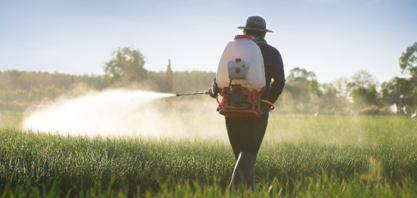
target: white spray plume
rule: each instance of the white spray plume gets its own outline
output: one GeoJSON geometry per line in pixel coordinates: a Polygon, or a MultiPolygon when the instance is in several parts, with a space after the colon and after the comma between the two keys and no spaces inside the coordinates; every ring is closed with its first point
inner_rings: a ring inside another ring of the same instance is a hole
{"type": "Polygon", "coordinates": [[[209,102],[203,97],[191,100],[187,98],[186,101],[172,99],[162,99],[176,95],[142,91],[120,90],[106,90],[108,91],[90,93],[77,98],[67,99],[63,98],[49,104],[42,105],[27,113],[22,125],[23,129],[29,129],[42,132],[57,133],[64,135],[110,136],[125,137],[139,136],[146,137],[175,137],[179,138],[188,137],[214,137],[227,139],[227,134],[224,125],[224,118],[215,111],[216,103],[211,100],[209,102]]]}

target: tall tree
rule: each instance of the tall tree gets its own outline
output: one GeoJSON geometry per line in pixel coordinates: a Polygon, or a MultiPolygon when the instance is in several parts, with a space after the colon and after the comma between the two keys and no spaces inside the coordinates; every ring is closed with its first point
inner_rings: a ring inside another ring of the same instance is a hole
{"type": "Polygon", "coordinates": [[[113,56],[111,60],[105,63],[104,70],[106,75],[111,79],[112,83],[121,83],[125,84],[136,83],[141,82],[147,79],[147,71],[144,67],[145,63],[145,58],[141,52],[137,49],[133,49],[129,47],[124,47],[117,50],[113,52],[112,56],[113,56]]]}
{"type": "Polygon", "coordinates": [[[376,86],[378,83],[375,77],[367,71],[365,70],[360,70],[353,75],[350,81],[347,86],[348,86],[349,91],[350,90],[359,86],[359,87],[363,87],[368,89],[372,87],[372,86],[376,86]]]}
{"type": "MultiPolygon", "coordinates": [[[[317,96],[318,92],[318,83],[316,77],[314,73],[305,69],[296,67],[290,70],[289,74],[286,78],[286,85],[284,89],[285,94],[290,93],[291,98],[295,101],[290,103],[297,106],[291,107],[299,112],[303,112],[305,113],[311,111],[315,111],[317,105],[312,100],[312,96],[317,96]]],[[[285,102],[290,100],[284,100],[285,102]]],[[[286,103],[284,106],[288,106],[286,103]]],[[[288,98],[290,97],[285,97],[288,98]]]]}
{"type": "Polygon", "coordinates": [[[416,41],[413,45],[408,47],[405,52],[404,51],[399,59],[399,63],[400,67],[401,68],[403,73],[409,73],[413,78],[417,78],[417,43],[416,41]]]}
{"type": "Polygon", "coordinates": [[[308,83],[312,80],[317,80],[316,77],[315,73],[306,70],[298,67],[294,67],[296,68],[291,69],[289,74],[286,78],[287,83],[308,83]]]}

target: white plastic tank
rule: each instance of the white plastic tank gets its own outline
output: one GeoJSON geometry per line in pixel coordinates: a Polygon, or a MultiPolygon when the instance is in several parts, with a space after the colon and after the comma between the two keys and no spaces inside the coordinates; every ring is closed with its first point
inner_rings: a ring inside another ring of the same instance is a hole
{"type": "MultiPolygon", "coordinates": [[[[256,89],[254,90],[260,91],[265,85],[265,73],[263,59],[262,54],[258,45],[253,41],[253,37],[248,35],[236,35],[234,41],[230,41],[227,45],[222,55],[218,68],[216,75],[216,82],[220,88],[227,87],[229,86],[230,79],[229,76],[229,71],[236,71],[232,68],[228,68],[234,65],[243,65],[238,63],[241,62],[248,63],[249,65],[245,64],[242,66],[249,67],[247,71],[246,79],[239,78],[233,79],[232,84],[239,84],[242,86],[246,87],[250,90],[256,89]],[[235,64],[232,62],[238,62],[235,64]]],[[[239,73],[242,69],[236,69],[239,73]]]]}

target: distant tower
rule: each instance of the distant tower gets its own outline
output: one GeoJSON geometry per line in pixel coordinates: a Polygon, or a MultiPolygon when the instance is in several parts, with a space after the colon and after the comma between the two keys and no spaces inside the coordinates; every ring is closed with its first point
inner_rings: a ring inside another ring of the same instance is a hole
{"type": "Polygon", "coordinates": [[[165,92],[168,93],[172,93],[173,89],[173,73],[171,67],[171,61],[169,58],[169,63],[167,67],[166,77],[166,81],[165,92]]]}

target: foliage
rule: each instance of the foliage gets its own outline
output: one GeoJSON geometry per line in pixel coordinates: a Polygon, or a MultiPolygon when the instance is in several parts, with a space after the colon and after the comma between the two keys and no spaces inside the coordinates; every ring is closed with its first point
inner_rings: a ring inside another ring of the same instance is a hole
{"type": "Polygon", "coordinates": [[[370,89],[371,87],[375,87],[379,84],[378,83],[376,80],[375,76],[374,76],[367,71],[365,70],[360,70],[360,71],[353,73],[355,74],[351,77],[351,81],[347,84],[348,89],[352,90],[358,87],[363,87],[367,89],[370,89]]]}
{"type": "Polygon", "coordinates": [[[84,83],[88,84],[98,90],[101,90],[109,86],[109,84],[103,76],[95,75],[74,75],[55,72],[53,73],[45,72],[27,71],[9,70],[4,71],[0,71],[0,90],[18,90],[18,89],[30,91],[33,87],[48,86],[54,86],[63,89],[70,89],[75,86],[79,83],[84,83]]]}
{"type": "Polygon", "coordinates": [[[50,97],[52,99],[56,98],[66,92],[66,90],[60,89],[52,85],[53,86],[45,86],[47,87],[42,86],[38,88],[32,88],[29,93],[28,96],[29,100],[34,101],[39,101],[45,99],[45,96],[50,97]]]}
{"type": "Polygon", "coordinates": [[[286,79],[286,84],[283,93],[283,97],[286,97],[285,102],[289,102],[289,98],[295,101],[291,101],[291,108],[289,108],[290,104],[283,104],[288,109],[295,110],[296,112],[305,113],[311,113],[314,109],[315,104],[311,102],[313,101],[312,97],[314,98],[319,91],[318,88],[318,84],[316,80],[316,76],[313,72],[300,68],[296,67],[296,68],[291,69],[286,79]]]}
{"type": "Polygon", "coordinates": [[[296,68],[291,69],[289,74],[286,78],[286,81],[289,83],[298,83],[302,84],[303,83],[308,83],[312,80],[316,80],[316,77],[315,73],[306,70],[298,67],[294,67],[296,68]]]}
{"type": "Polygon", "coordinates": [[[90,138],[21,131],[16,129],[0,129],[0,139],[4,140],[0,146],[0,188],[3,193],[34,193],[34,196],[47,192],[52,193],[51,197],[62,196],[79,197],[86,194],[106,197],[106,193],[122,196],[142,195],[146,197],[228,197],[267,197],[271,196],[296,197],[333,197],[337,196],[354,197],[377,197],[382,195],[403,196],[415,196],[417,183],[413,180],[417,175],[416,128],[414,121],[404,117],[361,117],[361,118],[337,116],[275,115],[271,117],[266,136],[255,166],[257,177],[257,189],[254,194],[246,192],[228,193],[227,186],[233,169],[234,157],[227,141],[199,139],[148,139],[139,137],[131,139],[117,138],[90,138]],[[370,165],[368,159],[370,155],[377,159],[380,175],[373,175],[368,183],[361,181],[358,174],[363,175],[370,165]]]}
{"type": "Polygon", "coordinates": [[[320,86],[317,80],[311,80],[309,84],[309,85],[308,89],[311,100],[313,111],[316,112],[319,110],[320,106],[320,98],[322,95],[322,91],[320,90],[320,86]]]}
{"type": "MultiPolygon", "coordinates": [[[[360,109],[370,109],[374,105],[380,108],[387,108],[387,105],[395,105],[400,113],[411,114],[416,111],[417,81],[417,42],[406,50],[402,55],[399,62],[402,70],[411,74],[411,78],[394,77],[392,80],[382,83],[380,92],[378,94],[379,85],[374,76],[365,70],[360,70],[350,77],[344,77],[330,83],[319,83],[314,72],[298,67],[291,69],[286,79],[287,79],[282,95],[278,100],[276,105],[279,112],[300,113],[349,114],[353,112],[365,112],[360,109]],[[378,96],[384,98],[383,101],[376,101],[378,96]]],[[[171,86],[167,86],[167,71],[148,71],[144,68],[145,58],[138,49],[133,49],[127,46],[114,51],[112,59],[105,63],[104,69],[106,76],[72,75],[58,73],[17,71],[11,70],[0,72],[0,109],[13,110],[22,110],[26,108],[33,102],[39,102],[46,98],[51,99],[57,98],[61,94],[77,95],[74,91],[78,85],[83,84],[93,89],[102,90],[108,88],[122,87],[126,88],[164,92],[171,86]]],[[[202,91],[207,90],[215,76],[215,72],[195,71],[174,71],[172,76],[172,92],[177,93],[202,91]]]]}
{"type": "Polygon", "coordinates": [[[371,106],[375,104],[376,103],[377,93],[377,92],[374,86],[372,86],[368,88],[362,87],[364,86],[357,85],[357,87],[352,89],[352,94],[353,104],[355,108],[359,108],[360,109],[366,106],[371,106]]]}
{"type": "MultiPolygon", "coordinates": [[[[172,88],[174,93],[178,93],[197,92],[208,90],[209,87],[213,81],[214,76],[216,75],[215,72],[197,71],[173,71],[173,84],[172,88]]],[[[166,72],[162,71],[158,72],[149,71],[149,87],[153,90],[163,92],[165,91],[166,81],[166,72]]]]}
{"type": "MultiPolygon", "coordinates": [[[[109,83],[104,76],[70,75],[58,73],[36,72],[19,71],[14,70],[1,72],[0,75],[4,77],[0,79],[0,85],[4,87],[0,91],[0,110],[24,110],[30,106],[46,100],[53,100],[58,98],[62,95],[74,97],[86,93],[91,90],[98,90],[111,88],[109,83]],[[27,86],[31,81],[32,78],[34,86],[27,86]]],[[[287,82],[282,95],[278,100],[276,104],[278,111],[290,113],[313,113],[336,114],[350,114],[353,102],[352,95],[352,87],[349,94],[346,93],[348,84],[370,85],[364,79],[358,78],[357,82],[347,78],[339,80],[335,82],[320,84],[314,77],[314,73],[301,68],[297,68],[294,73],[290,73],[291,76],[298,76],[293,80],[287,82]]],[[[195,92],[207,90],[212,81],[215,74],[214,72],[197,71],[173,71],[173,93],[195,92]]],[[[161,71],[157,72],[149,71],[147,81],[134,88],[137,89],[161,92],[165,91],[166,85],[166,71],[161,71]]],[[[402,89],[395,92],[397,85],[389,82],[382,83],[381,96],[387,96],[387,93],[405,93],[402,89]]],[[[380,103],[359,102],[356,106],[377,105],[381,108],[383,108],[380,103]]],[[[407,87],[412,90],[405,94],[412,94],[413,88],[411,81],[405,80],[399,82],[408,82],[407,87]]],[[[385,105],[390,104],[397,104],[389,100],[385,105]]],[[[188,98],[182,98],[183,101],[188,98]]],[[[395,94],[391,97],[396,97],[395,94]]]]}
{"type": "Polygon", "coordinates": [[[382,83],[381,88],[381,93],[382,97],[386,99],[384,102],[390,105],[395,104],[399,111],[399,112],[407,114],[411,114],[416,111],[417,99],[417,89],[415,85],[411,79],[396,77],[387,82],[382,83]]]}
{"type": "Polygon", "coordinates": [[[317,81],[316,76],[313,72],[300,68],[294,68],[289,73],[282,97],[283,108],[285,112],[312,113],[339,114],[348,114],[349,103],[347,99],[347,95],[342,93],[343,90],[337,87],[337,83],[327,83],[321,84],[317,81]]]}
{"type": "Polygon", "coordinates": [[[327,83],[320,85],[320,90],[321,88],[319,99],[319,108],[320,106],[319,112],[323,113],[332,114],[348,114],[346,110],[350,103],[348,101],[346,97],[341,95],[336,86],[332,83],[327,83]]]}
{"type": "Polygon", "coordinates": [[[411,81],[409,79],[397,77],[395,77],[389,81],[382,83],[381,88],[382,97],[401,97],[410,96],[412,93],[415,87],[411,81]]]}
{"type": "Polygon", "coordinates": [[[353,107],[357,109],[359,109],[376,104],[377,93],[376,88],[378,83],[373,75],[368,72],[365,70],[361,70],[357,72],[352,76],[350,81],[348,81],[347,85],[347,89],[350,94],[349,96],[351,99],[353,103],[353,107]]]}
{"type": "Polygon", "coordinates": [[[338,96],[343,97],[347,99],[349,99],[350,95],[350,91],[348,87],[349,83],[350,83],[350,79],[348,77],[344,76],[344,77],[337,78],[337,79],[329,84],[329,85],[334,87],[336,89],[337,93],[338,96]]]}
{"type": "Polygon", "coordinates": [[[96,90],[86,83],[78,83],[77,85],[73,85],[73,86],[70,90],[63,88],[58,88],[53,85],[48,86],[32,87],[29,91],[21,89],[13,90],[0,90],[0,110],[24,110],[30,106],[28,105],[33,105],[38,104],[42,102],[48,101],[52,101],[62,96],[70,97],[74,97],[79,96],[89,91],[96,90]]]}
{"type": "Polygon", "coordinates": [[[146,63],[144,55],[137,49],[133,49],[129,47],[124,47],[117,50],[113,52],[111,60],[105,63],[104,69],[105,73],[110,79],[112,83],[119,83],[126,84],[139,83],[145,81],[147,78],[147,71],[144,67],[145,63],[146,63]]]}
{"type": "MultiPolygon", "coordinates": [[[[53,100],[62,95],[67,96],[75,97],[93,90],[102,90],[110,87],[109,83],[104,76],[84,75],[73,75],[57,73],[20,71],[14,70],[0,72],[0,110],[24,110],[32,104],[36,104],[44,100],[53,100]]],[[[177,93],[201,91],[207,90],[212,81],[215,74],[214,72],[196,71],[175,71],[173,74],[173,92],[177,93]]],[[[165,91],[166,81],[165,83],[166,72],[156,72],[150,71],[148,74],[148,80],[140,86],[136,87],[136,89],[156,91],[161,92],[165,91]]]]}
{"type": "Polygon", "coordinates": [[[20,103],[22,102],[26,102],[28,99],[29,92],[26,90],[18,89],[16,90],[0,90],[0,95],[1,101],[8,103],[11,102],[16,102],[20,103]]]}
{"type": "Polygon", "coordinates": [[[411,75],[412,77],[417,78],[417,42],[416,42],[411,46],[407,47],[406,51],[402,53],[402,54],[399,59],[399,63],[400,67],[401,68],[403,73],[407,73],[411,75]]]}

